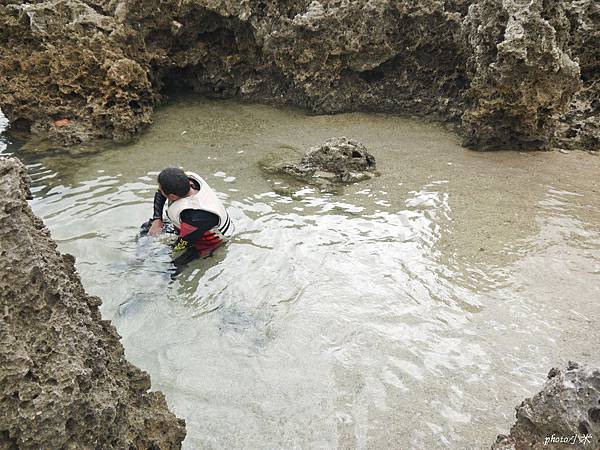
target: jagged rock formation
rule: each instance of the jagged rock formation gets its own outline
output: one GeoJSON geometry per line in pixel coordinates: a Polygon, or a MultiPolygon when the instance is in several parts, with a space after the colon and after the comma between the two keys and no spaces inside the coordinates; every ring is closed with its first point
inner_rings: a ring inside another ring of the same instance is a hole
{"type": "Polygon", "coordinates": [[[185,436],[185,423],[169,411],[161,392],[149,392],[150,382],[148,375],[126,361],[119,335],[109,321],[102,320],[98,307],[102,301],[86,294],[75,271],[73,256],[60,254],[41,220],[34,216],[26,203],[27,187],[25,167],[15,159],[0,158],[0,281],[0,449],[74,448],[139,449],[177,449],[185,436]]]}
{"type": "Polygon", "coordinates": [[[496,443],[492,446],[492,450],[538,450],[550,448],[557,450],[577,448],[595,450],[600,448],[600,370],[570,362],[565,371],[554,368],[548,373],[548,380],[542,390],[531,398],[527,399],[516,408],[516,421],[508,436],[502,435],[498,436],[496,443]]]}
{"type": "Polygon", "coordinates": [[[574,57],[578,61],[581,72],[582,87],[574,97],[568,109],[560,118],[556,133],[556,145],[571,149],[585,148],[590,149],[600,149],[600,2],[593,0],[579,0],[570,2],[569,8],[565,12],[570,24],[571,33],[569,35],[568,45],[574,57]]]}
{"type": "Polygon", "coordinates": [[[291,162],[271,164],[268,160],[261,163],[262,169],[269,173],[281,173],[289,175],[300,180],[326,187],[331,183],[350,183],[369,179],[376,175],[375,169],[376,165],[375,157],[369,152],[363,144],[355,140],[343,137],[329,139],[319,146],[311,148],[304,154],[299,162],[291,162]]]}
{"type": "Polygon", "coordinates": [[[466,142],[476,148],[550,146],[553,134],[568,140],[575,133],[578,145],[591,146],[590,132],[574,132],[570,125],[586,121],[586,131],[597,128],[598,106],[584,90],[575,95],[575,103],[568,105],[579,86],[579,57],[584,88],[592,86],[586,79],[598,63],[589,36],[597,36],[597,8],[592,0],[501,0],[422,0],[318,0],[241,2],[228,0],[54,0],[21,3],[9,0],[0,5],[0,107],[11,120],[14,129],[31,132],[68,146],[100,138],[124,142],[151,122],[152,110],[171,87],[191,89],[202,94],[297,105],[326,113],[361,110],[430,115],[462,122],[466,142]],[[587,104],[591,110],[583,119],[578,112],[587,104]],[[559,114],[563,113],[561,127],[556,129],[559,114]]]}
{"type": "Polygon", "coordinates": [[[150,123],[157,94],[149,78],[149,66],[138,63],[132,53],[144,48],[142,37],[135,34],[132,28],[119,27],[116,17],[109,14],[98,5],[77,0],[54,1],[27,3],[14,3],[0,6],[0,87],[3,92],[0,107],[18,131],[28,131],[65,145],[71,145],[102,138],[125,142],[150,123]]]}
{"type": "Polygon", "coordinates": [[[572,97],[580,89],[578,65],[567,54],[567,42],[569,27],[564,10],[565,2],[506,0],[482,0],[471,6],[464,31],[468,41],[467,47],[473,50],[468,59],[470,86],[468,93],[471,103],[463,117],[466,143],[477,148],[496,148],[545,147],[553,136],[557,114],[565,109],[572,97]]]}

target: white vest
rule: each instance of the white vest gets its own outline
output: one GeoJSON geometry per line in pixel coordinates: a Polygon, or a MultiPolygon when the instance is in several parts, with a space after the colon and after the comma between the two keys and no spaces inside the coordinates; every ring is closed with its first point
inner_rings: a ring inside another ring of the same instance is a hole
{"type": "Polygon", "coordinates": [[[219,223],[209,231],[217,233],[221,238],[228,238],[234,233],[234,226],[226,210],[214,191],[210,187],[198,174],[191,172],[186,172],[186,175],[197,182],[200,188],[198,192],[193,196],[185,197],[169,203],[167,210],[167,215],[169,219],[177,229],[181,229],[181,220],[180,215],[183,210],[189,209],[206,211],[214,214],[219,217],[219,223]]]}

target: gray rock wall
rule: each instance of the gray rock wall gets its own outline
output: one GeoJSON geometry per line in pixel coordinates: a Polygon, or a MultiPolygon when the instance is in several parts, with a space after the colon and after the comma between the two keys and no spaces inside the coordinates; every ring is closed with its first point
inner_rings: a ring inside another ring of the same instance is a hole
{"type": "Polygon", "coordinates": [[[568,38],[568,45],[574,58],[578,61],[580,67],[582,87],[575,95],[566,111],[560,116],[555,136],[556,145],[571,149],[585,148],[592,149],[600,149],[600,3],[596,0],[575,0],[570,2],[565,12],[568,19],[571,31],[568,38]]]}
{"type": "Polygon", "coordinates": [[[565,110],[573,96],[581,87],[579,65],[569,57],[567,42],[569,35],[569,25],[565,15],[565,2],[509,0],[482,0],[471,6],[465,24],[466,47],[472,50],[467,59],[471,83],[468,93],[469,105],[462,119],[466,144],[481,149],[492,148],[545,147],[550,141],[554,133],[558,114],[565,110]]]}
{"type": "Polygon", "coordinates": [[[365,110],[436,116],[459,123],[467,145],[481,149],[496,148],[547,147],[555,141],[593,149],[598,125],[597,87],[589,81],[597,71],[597,8],[595,0],[476,0],[299,0],[241,2],[230,0],[51,0],[26,3],[7,1],[0,5],[0,106],[17,129],[43,136],[66,146],[101,138],[124,142],[150,124],[153,109],[170,87],[190,89],[205,95],[302,106],[320,113],[365,110]]]}
{"type": "Polygon", "coordinates": [[[24,166],[15,159],[0,158],[0,318],[0,449],[96,448],[101,449],[178,449],[185,436],[185,423],[169,412],[162,392],[150,392],[150,377],[125,359],[119,335],[109,321],[102,320],[98,307],[102,301],[86,294],[75,271],[73,256],[60,254],[41,220],[33,215],[26,201],[26,174],[24,166]]]}

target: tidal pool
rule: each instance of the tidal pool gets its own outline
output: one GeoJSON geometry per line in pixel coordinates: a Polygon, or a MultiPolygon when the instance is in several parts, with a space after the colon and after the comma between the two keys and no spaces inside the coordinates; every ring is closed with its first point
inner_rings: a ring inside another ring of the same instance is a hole
{"type": "Polygon", "coordinates": [[[498,433],[507,433],[514,419],[514,407],[541,387],[551,366],[565,366],[568,359],[600,366],[600,196],[600,158],[583,152],[477,153],[462,148],[456,136],[439,125],[390,115],[352,114],[312,117],[300,111],[226,101],[180,99],[156,112],[155,125],[133,144],[75,157],[29,154],[0,139],[0,152],[16,154],[27,163],[33,182],[33,211],[45,221],[61,251],[73,254],[85,288],[103,299],[102,314],[118,328],[129,360],[151,374],[153,388],[163,391],[172,410],[187,421],[185,448],[462,449],[489,448],[498,433]],[[156,173],[170,164],[199,172],[220,194],[236,223],[237,236],[211,258],[193,263],[173,282],[169,276],[168,248],[162,240],[136,240],[138,226],[151,215],[156,173]],[[268,155],[297,153],[337,135],[363,141],[376,157],[380,176],[331,194],[259,171],[259,162],[268,155]]]}

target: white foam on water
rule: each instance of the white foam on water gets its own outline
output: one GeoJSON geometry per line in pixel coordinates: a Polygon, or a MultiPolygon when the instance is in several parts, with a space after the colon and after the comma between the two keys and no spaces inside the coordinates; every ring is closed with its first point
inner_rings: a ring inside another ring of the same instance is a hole
{"type": "Polygon", "coordinates": [[[5,116],[1,110],[0,111],[0,154],[4,153],[7,147],[7,143],[5,138],[3,135],[4,131],[8,128],[8,124],[9,124],[8,120],[5,116]]]}

